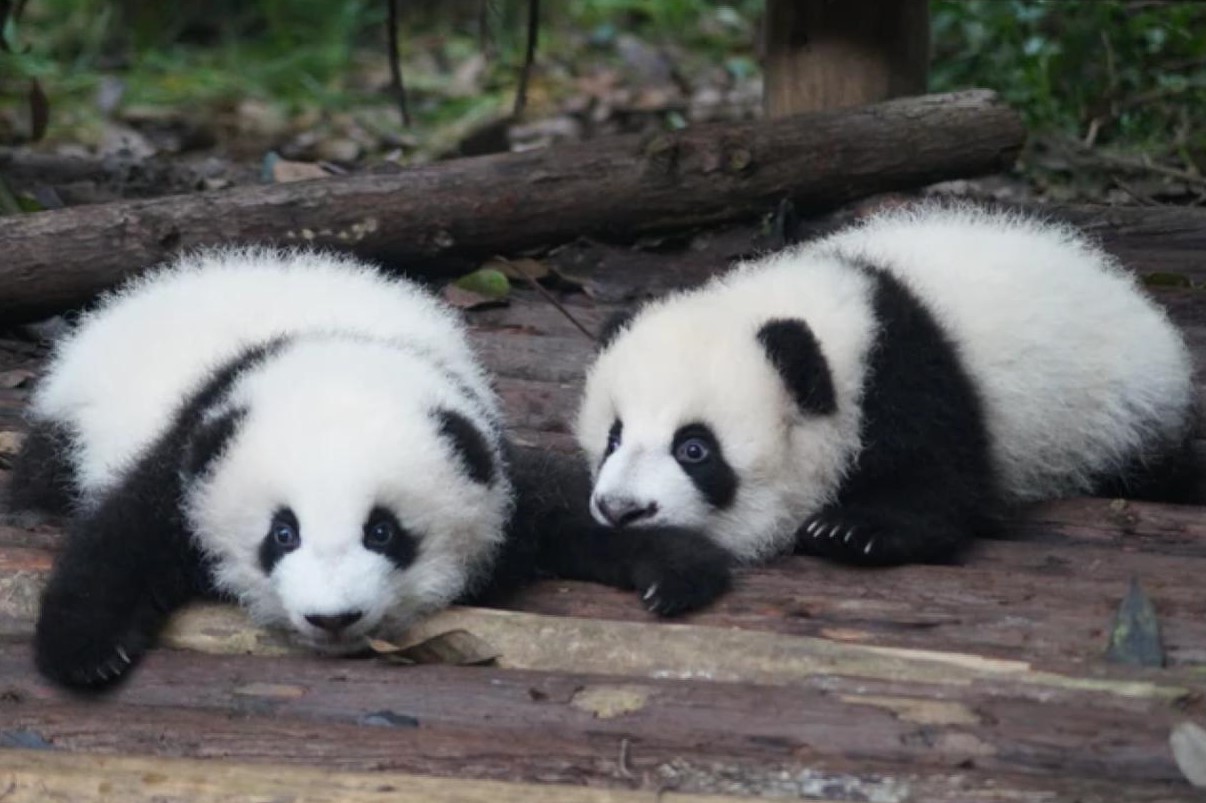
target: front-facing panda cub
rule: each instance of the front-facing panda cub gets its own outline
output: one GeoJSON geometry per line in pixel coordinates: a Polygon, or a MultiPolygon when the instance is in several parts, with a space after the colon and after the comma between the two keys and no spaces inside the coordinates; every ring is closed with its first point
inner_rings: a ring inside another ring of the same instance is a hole
{"type": "Polygon", "coordinates": [[[797,549],[853,563],[882,564],[946,559],[1002,505],[1091,492],[1179,500],[1192,492],[1188,442],[1193,423],[1194,391],[1190,359],[1182,339],[1163,313],[1113,260],[1068,228],[978,207],[923,204],[886,212],[822,239],[751,262],[696,288],[650,303],[610,332],[589,374],[575,432],[595,474],[590,508],[598,520],[624,530],[671,524],[701,529],[740,562],[797,549]]]}
{"type": "Polygon", "coordinates": [[[197,595],[216,594],[241,602],[259,623],[284,628],[309,647],[335,653],[359,650],[370,636],[392,634],[439,607],[542,572],[645,589],[657,583],[666,608],[689,607],[728,580],[697,534],[670,530],[660,543],[617,539],[589,519],[583,489],[568,490],[576,479],[547,457],[520,455],[505,443],[499,404],[456,312],[415,283],[387,276],[351,259],[311,251],[221,250],[197,253],[134,280],[99,303],[57,347],[30,405],[30,431],[14,471],[11,494],[17,506],[74,513],[66,541],[43,597],[34,643],[37,664],[49,677],[71,686],[104,686],[124,674],[152,642],[169,613],[197,595]]]}

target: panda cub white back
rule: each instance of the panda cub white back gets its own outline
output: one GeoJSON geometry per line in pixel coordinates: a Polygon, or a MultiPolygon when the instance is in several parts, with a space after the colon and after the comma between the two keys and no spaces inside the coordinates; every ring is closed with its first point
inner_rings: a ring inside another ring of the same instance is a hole
{"type": "Polygon", "coordinates": [[[163,615],[199,591],[215,592],[242,602],[260,623],[285,627],[308,646],[338,652],[361,648],[368,636],[392,633],[469,591],[486,578],[500,549],[514,507],[497,400],[471,350],[459,316],[413,282],[390,278],[350,259],[309,251],[204,251],[136,280],[104,299],[57,348],[33,400],[24,464],[62,464],[54,478],[18,470],[13,486],[59,483],[77,515],[44,599],[37,640],[39,664],[50,676],[79,686],[105,682],[121,674],[148,645],[163,615]]]}
{"type": "Polygon", "coordinates": [[[756,560],[794,547],[843,560],[877,564],[947,558],[1003,504],[1098,491],[1140,495],[1187,483],[1186,444],[1192,426],[1194,389],[1188,351],[1164,314],[1107,255],[1067,228],[979,208],[925,204],[882,214],[826,238],[743,264],[701,287],[651,302],[610,333],[588,375],[575,433],[595,475],[590,507],[598,520],[624,530],[678,524],[702,529],[740,560],[756,560]]]}

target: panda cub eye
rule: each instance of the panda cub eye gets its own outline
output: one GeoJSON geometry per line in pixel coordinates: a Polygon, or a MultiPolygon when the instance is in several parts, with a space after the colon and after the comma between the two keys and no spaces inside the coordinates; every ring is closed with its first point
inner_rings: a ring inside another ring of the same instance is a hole
{"type": "Polygon", "coordinates": [[[378,505],[372,509],[364,523],[362,543],[366,550],[378,553],[388,559],[399,569],[405,569],[411,565],[418,556],[420,540],[403,526],[393,512],[387,507],[378,505]]]}
{"type": "Polygon", "coordinates": [[[385,518],[372,520],[365,526],[364,541],[367,547],[376,548],[384,547],[389,544],[397,534],[397,528],[391,519],[385,518]]]}
{"type": "Polygon", "coordinates": [[[711,448],[706,439],[699,437],[692,437],[683,441],[676,446],[674,456],[679,463],[696,464],[706,461],[711,455],[711,448]]]}
{"type": "Polygon", "coordinates": [[[278,561],[288,554],[298,549],[301,545],[300,526],[295,514],[288,507],[282,507],[273,514],[266,534],[261,542],[258,554],[260,565],[265,574],[271,574],[278,561]]]}
{"type": "Polygon", "coordinates": [[[274,515],[270,529],[270,536],[275,546],[283,550],[291,551],[300,546],[300,534],[296,519],[290,510],[286,509],[274,515]]]}
{"type": "Polygon", "coordinates": [[[605,456],[609,456],[619,447],[621,440],[623,426],[621,421],[617,418],[609,430],[607,443],[605,452],[605,456]]]}

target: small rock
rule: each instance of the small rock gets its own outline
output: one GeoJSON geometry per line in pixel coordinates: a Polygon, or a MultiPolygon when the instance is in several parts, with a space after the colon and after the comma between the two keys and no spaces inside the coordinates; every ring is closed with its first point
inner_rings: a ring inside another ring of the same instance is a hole
{"type": "Polygon", "coordinates": [[[316,152],[319,158],[325,160],[337,163],[354,163],[362,153],[362,146],[350,138],[341,138],[320,140],[316,146],[316,152]]]}
{"type": "Polygon", "coordinates": [[[105,125],[97,151],[100,156],[125,156],[139,160],[149,158],[155,154],[156,150],[142,134],[130,127],[114,123],[110,123],[105,125]]]}
{"type": "Polygon", "coordinates": [[[96,92],[96,105],[103,115],[107,116],[113,113],[120,104],[125,92],[126,84],[118,77],[110,75],[104,75],[101,79],[96,92]]]}
{"type": "Polygon", "coordinates": [[[288,123],[286,116],[276,105],[255,99],[246,99],[240,102],[236,110],[237,126],[241,133],[263,137],[269,139],[275,139],[279,137],[286,131],[288,123]]]}

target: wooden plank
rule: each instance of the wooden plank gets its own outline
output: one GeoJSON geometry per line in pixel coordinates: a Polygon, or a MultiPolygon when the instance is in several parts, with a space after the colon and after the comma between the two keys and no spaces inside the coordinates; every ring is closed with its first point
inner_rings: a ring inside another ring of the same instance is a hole
{"type": "Polygon", "coordinates": [[[732,803],[743,798],[653,791],[603,790],[579,786],[497,782],[428,777],[394,772],[332,772],[296,766],[235,763],[116,755],[62,754],[48,751],[0,750],[0,798],[11,803],[45,803],[80,800],[160,803],[179,800],[194,803],[239,803],[250,800],[307,803],[385,803],[636,803],[732,803]]]}
{"type": "MultiPolygon", "coordinates": [[[[732,593],[687,621],[718,627],[736,627],[865,644],[923,648],[1017,658],[1052,666],[1099,662],[1105,650],[1112,619],[1132,577],[1140,579],[1157,608],[1169,664],[1176,666],[1206,665],[1206,595],[1201,594],[1201,578],[1206,572],[1206,524],[1198,508],[1091,500],[1070,500],[1036,507],[1032,518],[1008,522],[1017,540],[981,541],[958,566],[913,566],[876,570],[838,566],[813,558],[791,557],[742,572],[732,593]]],[[[0,527],[0,632],[30,633],[38,591],[51,562],[57,536],[0,527]]],[[[523,590],[505,603],[516,611],[630,621],[652,621],[629,593],[581,583],[547,582],[523,590]]]]}
{"type": "MultiPolygon", "coordinates": [[[[22,789],[26,800],[45,801],[39,794],[57,770],[90,754],[124,755],[143,753],[166,758],[218,759],[197,762],[197,769],[218,782],[233,763],[275,766],[275,772],[305,780],[324,791],[323,782],[305,773],[315,766],[344,792],[342,773],[367,773],[395,792],[394,773],[446,777],[449,790],[468,780],[533,784],[582,785],[665,794],[711,794],[910,803],[917,800],[938,803],[1045,803],[1070,799],[1083,803],[1130,803],[1183,800],[1190,789],[1180,780],[1141,782],[1057,774],[1045,776],[976,771],[974,756],[955,767],[816,760],[806,746],[792,751],[788,743],[766,738],[758,751],[776,756],[769,760],[720,753],[705,743],[671,746],[659,742],[590,734],[575,738],[549,738],[533,731],[520,739],[434,729],[398,727],[354,727],[332,722],[307,723],[267,716],[232,716],[224,713],[111,705],[79,708],[35,703],[22,707],[9,724],[27,744],[48,738],[72,751],[52,766],[34,765],[36,777],[20,776],[30,752],[1,750],[0,791],[22,789]]],[[[145,780],[170,787],[171,770],[149,771],[145,780]]],[[[107,765],[83,760],[77,778],[107,765]]],[[[54,761],[55,751],[39,751],[40,762],[54,761]]],[[[924,728],[913,741],[925,743],[924,728]]]]}
{"type": "Polygon", "coordinates": [[[1092,236],[1099,238],[1106,249],[1117,256],[1126,264],[1142,273],[1166,272],[1180,274],[1200,283],[1206,280],[1206,261],[1201,257],[1206,251],[1206,209],[1186,206],[1113,206],[1084,204],[1080,205],[1054,205],[1045,208],[1055,217],[1074,224],[1092,236]]]}
{"type": "Polygon", "coordinates": [[[343,769],[379,768],[471,778],[657,786],[670,771],[690,767],[691,791],[725,791],[725,782],[741,777],[746,792],[766,792],[793,775],[894,788],[950,786],[946,793],[994,786],[1022,797],[1013,786],[1060,784],[1086,792],[1102,781],[1172,787],[1183,785],[1167,748],[1169,730],[1199,709],[1156,698],[1014,682],[1009,676],[967,685],[829,675],[802,676],[789,687],[628,677],[618,665],[608,675],[520,671],[490,668],[408,667],[308,657],[204,656],[156,650],[132,681],[100,705],[84,705],[33,676],[25,648],[0,655],[0,741],[76,751],[135,752],[304,764],[343,769]]]}

